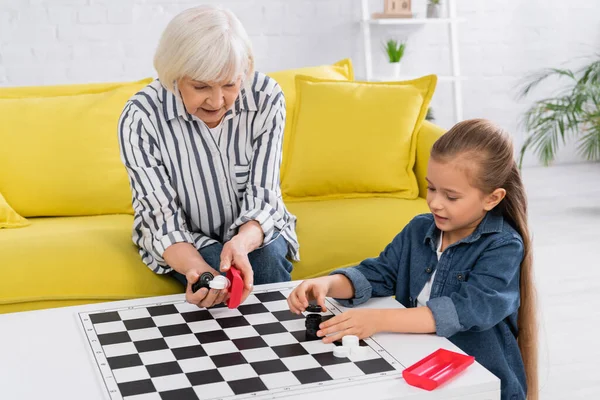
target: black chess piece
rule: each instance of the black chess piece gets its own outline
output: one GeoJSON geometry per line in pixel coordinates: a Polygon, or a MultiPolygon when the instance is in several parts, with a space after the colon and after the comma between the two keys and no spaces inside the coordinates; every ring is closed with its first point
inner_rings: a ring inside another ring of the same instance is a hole
{"type": "Polygon", "coordinates": [[[309,303],[309,304],[305,311],[307,312],[314,313],[319,313],[323,312],[323,311],[320,305],[312,303],[309,303]]]}
{"type": "Polygon", "coordinates": [[[307,341],[321,339],[317,336],[317,332],[322,321],[322,318],[320,314],[307,314],[305,324],[306,330],[306,334],[305,336],[307,341]]]}
{"type": "Polygon", "coordinates": [[[214,276],[211,272],[205,272],[203,273],[202,273],[197,282],[195,282],[192,286],[192,290],[194,293],[200,289],[201,288],[205,288],[210,289],[209,283],[213,280],[214,276]]]}

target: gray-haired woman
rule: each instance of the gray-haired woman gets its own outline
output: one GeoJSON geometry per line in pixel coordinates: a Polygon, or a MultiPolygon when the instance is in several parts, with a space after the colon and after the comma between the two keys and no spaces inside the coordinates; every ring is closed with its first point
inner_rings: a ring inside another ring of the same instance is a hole
{"type": "Polygon", "coordinates": [[[154,65],[159,78],[131,98],[123,109],[118,128],[122,160],[128,172],[132,191],[134,214],[133,241],[137,244],[143,261],[157,274],[171,274],[186,286],[186,301],[208,308],[226,300],[226,290],[204,289],[192,293],[191,287],[205,271],[217,275],[233,265],[241,271],[245,285],[243,299],[247,297],[253,285],[290,280],[291,260],[297,260],[299,247],[295,230],[296,218],[287,211],[282,199],[279,184],[283,132],[285,121],[285,101],[280,86],[272,79],[255,71],[251,44],[241,23],[230,11],[206,6],[185,10],[170,22],[163,33],[154,58],[154,65]]]}

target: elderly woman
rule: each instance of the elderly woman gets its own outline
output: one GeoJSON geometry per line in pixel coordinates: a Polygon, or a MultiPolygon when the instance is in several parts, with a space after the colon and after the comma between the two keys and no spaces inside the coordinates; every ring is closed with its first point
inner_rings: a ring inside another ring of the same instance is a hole
{"type": "Polygon", "coordinates": [[[285,113],[284,97],[278,84],[265,75],[254,71],[254,60],[250,41],[240,22],[230,11],[204,6],[186,10],[175,17],[165,29],[155,54],[154,65],[159,78],[131,98],[125,106],[118,125],[121,157],[129,176],[132,191],[134,214],[133,239],[145,264],[158,274],[170,274],[187,287],[186,300],[201,307],[210,307],[226,300],[228,291],[203,288],[193,293],[190,286],[204,273],[220,274],[234,265],[241,273],[245,285],[242,299],[246,298],[254,284],[289,281],[292,268],[291,260],[298,260],[298,244],[295,229],[296,218],[287,211],[282,199],[279,183],[285,113]]]}

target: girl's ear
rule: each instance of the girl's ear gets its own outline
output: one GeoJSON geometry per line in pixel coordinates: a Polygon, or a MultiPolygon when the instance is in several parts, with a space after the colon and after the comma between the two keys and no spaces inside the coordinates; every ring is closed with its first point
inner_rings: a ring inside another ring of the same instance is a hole
{"type": "Polygon", "coordinates": [[[506,190],[502,188],[496,188],[491,194],[487,195],[485,199],[484,200],[484,208],[487,212],[488,211],[492,210],[495,206],[499,204],[506,195],[506,190]]]}

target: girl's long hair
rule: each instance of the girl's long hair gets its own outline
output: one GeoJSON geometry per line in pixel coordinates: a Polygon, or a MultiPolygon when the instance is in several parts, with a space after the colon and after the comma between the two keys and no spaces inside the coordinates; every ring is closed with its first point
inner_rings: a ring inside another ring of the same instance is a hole
{"type": "Polygon", "coordinates": [[[467,162],[473,162],[475,167],[470,176],[473,186],[488,194],[499,188],[506,189],[506,196],[497,206],[507,221],[522,237],[524,248],[524,254],[520,271],[520,306],[518,312],[518,343],[525,368],[527,384],[528,400],[538,400],[538,376],[537,365],[538,359],[537,336],[538,332],[537,319],[536,291],[534,286],[532,244],[528,226],[527,201],[525,190],[514,156],[513,144],[508,134],[489,121],[481,119],[473,119],[458,123],[434,143],[431,153],[431,158],[443,162],[460,157],[467,162]]]}

